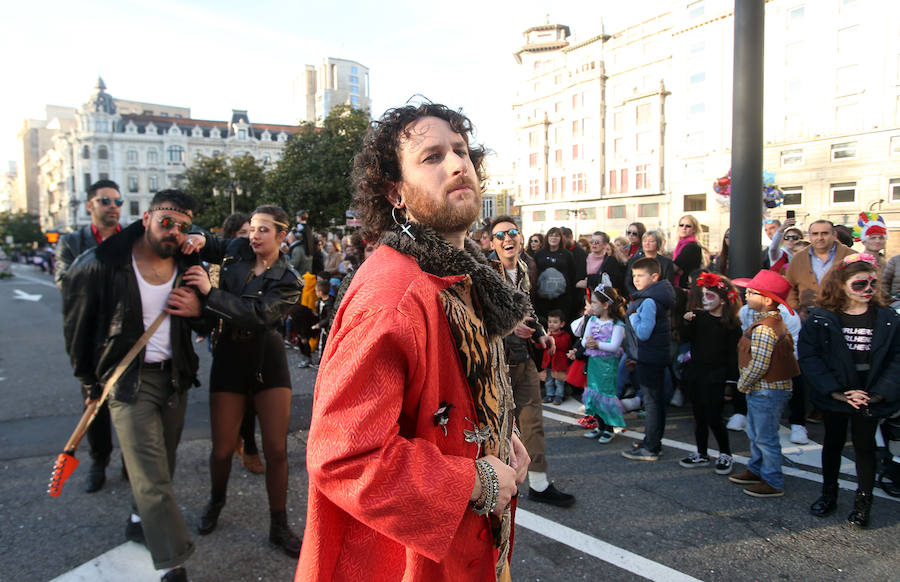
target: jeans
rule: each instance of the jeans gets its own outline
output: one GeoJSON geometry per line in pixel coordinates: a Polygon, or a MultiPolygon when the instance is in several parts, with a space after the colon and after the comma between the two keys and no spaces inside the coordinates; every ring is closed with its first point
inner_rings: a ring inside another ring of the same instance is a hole
{"type": "Polygon", "coordinates": [[[546,396],[551,398],[556,397],[563,399],[565,396],[565,379],[557,379],[552,377],[550,370],[547,370],[548,377],[545,382],[546,396]]]}
{"type": "Polygon", "coordinates": [[[791,391],[763,389],[749,392],[746,396],[747,408],[747,417],[746,432],[750,442],[751,458],[747,466],[749,470],[758,475],[774,489],[784,490],[784,479],[781,467],[782,457],[779,433],[779,421],[782,411],[791,397],[791,391]]]}
{"type": "Polygon", "coordinates": [[[661,441],[664,433],[667,401],[665,397],[665,377],[666,367],[647,364],[637,363],[635,370],[646,414],[645,429],[645,436],[642,444],[645,450],[658,454],[661,450],[661,441]]]}

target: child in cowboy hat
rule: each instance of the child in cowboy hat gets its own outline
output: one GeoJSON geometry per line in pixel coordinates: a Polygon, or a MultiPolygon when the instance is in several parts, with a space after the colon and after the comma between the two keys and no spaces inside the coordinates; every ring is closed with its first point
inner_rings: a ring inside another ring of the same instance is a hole
{"type": "Polygon", "coordinates": [[[781,468],[782,461],[780,441],[778,433],[781,412],[791,395],[792,378],[800,373],[793,347],[793,341],[775,303],[785,304],[792,286],[784,277],[770,270],[763,270],[751,279],[734,279],[733,284],[747,289],[746,294],[747,305],[758,313],[754,322],[743,335],[738,345],[738,360],[740,371],[738,390],[746,395],[748,412],[746,431],[750,441],[751,457],[746,470],[729,478],[732,482],[747,485],[743,490],[748,495],[762,498],[783,496],[784,492],[784,480],[781,468]]]}

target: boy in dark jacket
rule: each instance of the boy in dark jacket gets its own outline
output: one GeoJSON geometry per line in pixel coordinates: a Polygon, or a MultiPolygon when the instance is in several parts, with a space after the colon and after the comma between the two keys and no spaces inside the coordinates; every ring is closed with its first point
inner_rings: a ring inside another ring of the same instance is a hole
{"type": "Polygon", "coordinates": [[[666,280],[659,281],[661,269],[660,264],[655,258],[643,257],[632,264],[632,277],[634,286],[637,290],[627,311],[629,325],[627,343],[628,356],[637,362],[635,372],[641,391],[646,414],[645,437],[641,443],[636,443],[631,450],[622,452],[623,457],[634,460],[658,461],[665,426],[666,406],[664,395],[664,375],[670,360],[670,343],[671,339],[669,312],[675,302],[674,287],[666,280]]]}

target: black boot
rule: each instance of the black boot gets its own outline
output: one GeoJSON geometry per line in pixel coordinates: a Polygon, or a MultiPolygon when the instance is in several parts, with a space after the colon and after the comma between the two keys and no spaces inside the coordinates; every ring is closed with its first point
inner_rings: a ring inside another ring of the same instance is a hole
{"type": "Polygon", "coordinates": [[[273,544],[282,548],[285,553],[294,558],[299,558],[301,547],[301,540],[289,527],[287,523],[286,511],[271,513],[271,521],[269,537],[269,541],[273,544]]]}
{"type": "Polygon", "coordinates": [[[834,512],[837,506],[837,485],[823,485],[822,494],[810,507],[810,513],[818,517],[824,517],[834,512]]]}
{"type": "Polygon", "coordinates": [[[214,531],[217,525],[218,518],[221,511],[225,505],[225,498],[223,497],[220,499],[210,498],[204,510],[198,530],[199,535],[207,535],[214,531]]]}
{"type": "Polygon", "coordinates": [[[105,483],[105,469],[108,463],[108,458],[104,460],[93,460],[92,464],[89,470],[86,483],[85,492],[92,493],[99,491],[105,483]]]}
{"type": "Polygon", "coordinates": [[[854,504],[854,508],[848,516],[847,521],[849,525],[862,528],[868,527],[871,509],[873,501],[873,493],[857,490],[854,504]]]}

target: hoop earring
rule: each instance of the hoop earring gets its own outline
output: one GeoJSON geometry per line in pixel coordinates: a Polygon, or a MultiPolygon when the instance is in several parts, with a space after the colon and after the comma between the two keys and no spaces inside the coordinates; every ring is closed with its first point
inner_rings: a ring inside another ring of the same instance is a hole
{"type": "Polygon", "coordinates": [[[396,213],[397,207],[392,206],[392,210],[391,212],[392,218],[395,224],[400,227],[401,231],[408,236],[413,240],[415,240],[414,236],[411,232],[408,215],[405,218],[405,222],[401,223],[397,218],[396,213]]]}

